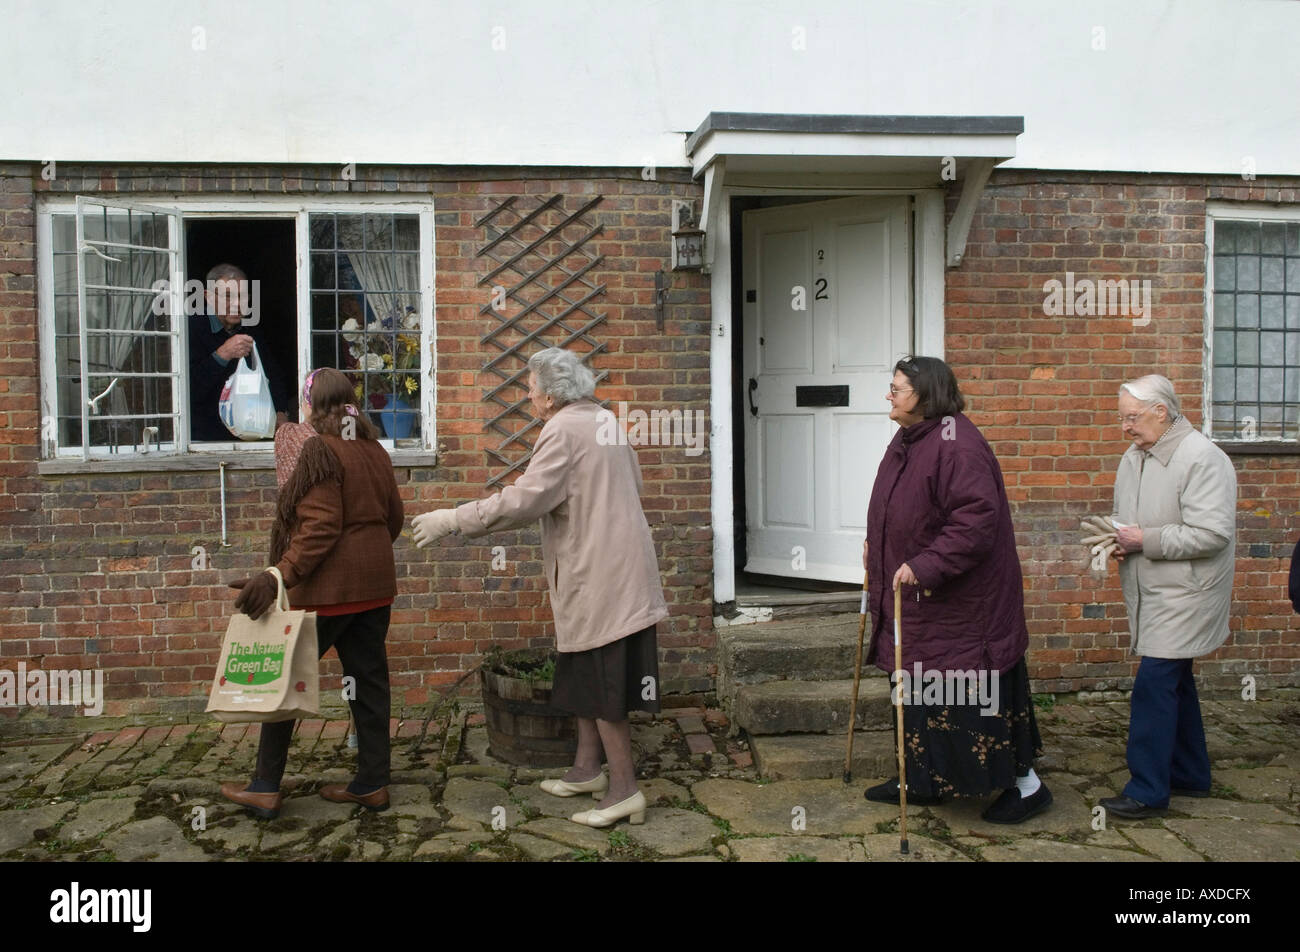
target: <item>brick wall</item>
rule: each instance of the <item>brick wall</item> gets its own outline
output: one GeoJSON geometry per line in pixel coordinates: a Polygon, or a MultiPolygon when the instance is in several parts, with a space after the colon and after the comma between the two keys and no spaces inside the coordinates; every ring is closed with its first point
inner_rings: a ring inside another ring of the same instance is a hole
{"type": "MultiPolygon", "coordinates": [[[[969,400],[968,413],[989,440],[1000,461],[1012,505],[1026,585],[1031,674],[1039,691],[1130,686],[1137,665],[1130,657],[1126,614],[1115,573],[1102,580],[1090,575],[1077,523],[1083,515],[1110,513],[1115,470],[1126,447],[1117,422],[1118,385],[1148,372],[1171,378],[1192,424],[1202,420],[1206,200],[1300,203],[1300,189],[1295,182],[1182,176],[1057,174],[1032,171],[998,171],[993,174],[975,216],[962,265],[947,274],[946,351],[969,400]],[[1150,323],[1137,328],[1130,317],[1046,316],[1044,281],[1065,280],[1067,271],[1092,279],[1149,278],[1154,302],[1150,323]]],[[[1228,645],[1198,664],[1198,676],[1220,687],[1240,686],[1243,675],[1254,675],[1259,686],[1300,684],[1300,626],[1286,596],[1289,559],[1300,524],[1300,458],[1290,455],[1233,455],[1239,482],[1237,565],[1228,645]]]]}
{"type": "MultiPolygon", "coordinates": [[[[439,457],[437,467],[400,467],[397,476],[410,513],[481,496],[488,471],[485,390],[481,336],[493,323],[478,314],[490,291],[477,283],[488,264],[476,255],[487,233],[474,223],[505,197],[562,194],[569,211],[596,193],[605,197],[590,217],[605,226],[595,250],[606,257],[593,276],[608,287],[593,307],[609,316],[595,335],[610,347],[595,363],[612,374],[599,395],[643,407],[708,408],[708,278],[676,273],[664,331],[654,324],[654,271],[668,266],[671,199],[701,197],[685,171],[660,170],[656,181],[642,181],[640,170],[516,169],[361,169],[351,183],[329,168],[118,168],[60,165],[55,182],[42,181],[39,165],[0,165],[0,663],[107,669],[109,714],[200,710],[232,599],[224,582],[262,567],[275,493],[272,471],[228,472],[229,549],[222,549],[216,472],[38,475],[39,409],[33,204],[39,192],[167,197],[197,193],[279,196],[353,190],[432,195],[436,211],[439,457]],[[190,568],[195,544],[212,553],[212,570],[190,568]]],[[[1115,468],[1126,445],[1115,422],[1117,385],[1144,372],[1162,372],[1174,380],[1193,424],[1200,424],[1206,200],[1300,202],[1295,182],[996,171],[978,208],[962,265],[946,273],[946,353],[970,399],[969,413],[997,451],[1011,497],[1025,575],[1031,670],[1037,690],[1128,687],[1134,670],[1116,578],[1094,579],[1077,542],[1080,516],[1109,511],[1115,468]],[[1123,317],[1048,317],[1042,283],[1068,271],[1080,277],[1150,279],[1154,295],[1153,320],[1142,328],[1123,317]]],[[[413,707],[472,667],[486,647],[547,643],[552,631],[535,529],[422,552],[399,540],[399,590],[388,647],[397,704],[413,707]],[[506,546],[507,570],[491,570],[493,545],[506,546]]],[[[1300,461],[1293,456],[1233,455],[1240,482],[1238,562],[1230,644],[1197,666],[1203,678],[1224,689],[1253,674],[1261,686],[1300,683],[1295,617],[1286,599],[1286,571],[1300,520],[1300,461]]],[[[709,456],[686,458],[683,448],[642,447],[643,500],[655,537],[672,617],[659,627],[665,691],[708,691],[713,673],[709,456]]],[[[339,668],[331,661],[324,686],[336,688],[339,668]]]]}
{"type": "MultiPolygon", "coordinates": [[[[591,333],[609,347],[594,363],[611,374],[597,395],[643,408],[708,407],[708,302],[706,278],[675,273],[665,328],[656,329],[653,272],[669,267],[672,200],[702,196],[685,171],[663,170],[650,182],[636,169],[358,169],[355,181],[343,181],[335,168],[60,166],[53,182],[41,180],[39,164],[0,165],[0,577],[0,665],[12,668],[18,659],[45,669],[99,667],[107,672],[107,714],[201,710],[233,598],[225,583],[263,567],[276,492],[273,470],[234,470],[226,473],[230,548],[220,547],[221,515],[217,472],[38,475],[39,407],[34,202],[41,192],[173,198],[196,193],[223,193],[242,198],[354,190],[429,195],[435,205],[438,455],[437,467],[398,467],[397,478],[409,515],[483,496],[489,467],[485,447],[501,441],[482,432],[489,413],[481,393],[497,379],[480,371],[485,358],[479,339],[496,321],[478,314],[491,292],[477,283],[490,262],[475,256],[487,233],[474,223],[505,197],[562,195],[569,211],[597,194],[605,197],[587,218],[604,226],[595,250],[605,258],[590,275],[608,289],[591,307],[608,318],[591,333]],[[213,568],[192,570],[192,546],[205,546],[213,568]]],[[[536,528],[418,551],[405,537],[397,542],[399,584],[388,645],[396,705],[415,706],[471,668],[488,647],[545,644],[553,637],[536,528]],[[491,548],[506,546],[507,570],[491,571],[491,548]]],[[[640,448],[645,510],[655,537],[671,618],[659,626],[664,693],[709,690],[712,682],[711,531],[699,512],[709,512],[709,456],[686,457],[684,448],[640,448]]],[[[337,688],[340,669],[332,659],[322,689],[337,688]]]]}

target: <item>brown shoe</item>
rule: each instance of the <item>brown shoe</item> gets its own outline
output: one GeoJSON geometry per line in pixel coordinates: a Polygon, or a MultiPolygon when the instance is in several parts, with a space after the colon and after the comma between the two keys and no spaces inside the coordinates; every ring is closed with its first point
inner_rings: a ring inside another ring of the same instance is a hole
{"type": "Polygon", "coordinates": [[[377,790],[365,795],[359,795],[349,792],[346,784],[329,784],[322,787],[319,792],[322,797],[333,802],[348,803],[357,803],[372,811],[379,812],[387,810],[389,806],[389,795],[387,786],[381,787],[377,790]]]}
{"type": "Polygon", "coordinates": [[[248,791],[235,782],[228,782],[221,785],[220,792],[226,799],[245,807],[257,816],[266,819],[274,819],[279,815],[283,798],[281,792],[261,793],[248,791]]]}

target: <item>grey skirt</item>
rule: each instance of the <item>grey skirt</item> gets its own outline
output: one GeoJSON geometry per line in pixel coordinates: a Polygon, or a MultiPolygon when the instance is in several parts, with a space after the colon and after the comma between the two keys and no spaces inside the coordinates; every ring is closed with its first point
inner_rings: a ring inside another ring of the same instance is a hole
{"type": "Polygon", "coordinates": [[[635,710],[658,713],[660,689],[656,627],[653,625],[608,644],[582,652],[561,652],[557,654],[551,704],[580,718],[620,721],[626,720],[628,712],[635,710]]]}

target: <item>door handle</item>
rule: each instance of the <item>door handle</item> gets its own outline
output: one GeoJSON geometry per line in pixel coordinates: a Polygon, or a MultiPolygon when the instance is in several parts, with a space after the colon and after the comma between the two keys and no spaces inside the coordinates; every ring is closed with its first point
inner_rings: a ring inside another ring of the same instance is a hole
{"type": "Polygon", "coordinates": [[[748,391],[747,396],[751,415],[758,416],[758,409],[754,402],[753,395],[758,387],[756,379],[750,378],[748,386],[748,391]]]}

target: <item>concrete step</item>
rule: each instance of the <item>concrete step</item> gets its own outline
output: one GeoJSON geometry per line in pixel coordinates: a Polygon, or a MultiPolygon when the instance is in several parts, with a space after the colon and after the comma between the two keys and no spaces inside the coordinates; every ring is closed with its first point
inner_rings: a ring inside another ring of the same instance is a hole
{"type": "Polygon", "coordinates": [[[719,651],[718,693],[728,701],[740,685],[775,680],[839,680],[852,679],[858,635],[859,614],[821,615],[805,619],[723,627],[717,631],[719,651]]]}
{"type": "MultiPolygon", "coordinates": [[[[755,766],[762,777],[773,780],[842,778],[848,734],[790,734],[777,736],[750,736],[750,744],[755,766]]],[[[891,731],[855,731],[852,765],[853,782],[866,787],[868,781],[878,781],[897,776],[897,748],[891,731]]]]}
{"type": "MultiPolygon", "coordinates": [[[[823,681],[769,681],[738,686],[731,704],[731,718],[736,725],[752,735],[771,735],[795,733],[846,733],[853,686],[852,679],[823,681]]],[[[871,676],[864,676],[860,683],[855,727],[859,730],[891,730],[895,711],[890,705],[890,682],[883,672],[871,668],[871,676]]]]}

